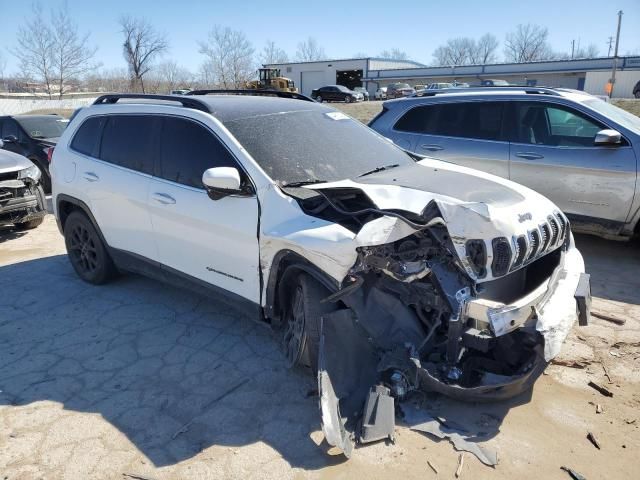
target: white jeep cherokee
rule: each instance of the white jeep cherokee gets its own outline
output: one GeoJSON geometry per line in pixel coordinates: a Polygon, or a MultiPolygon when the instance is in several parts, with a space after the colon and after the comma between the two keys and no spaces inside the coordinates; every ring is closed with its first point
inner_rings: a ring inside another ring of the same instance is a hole
{"type": "Polygon", "coordinates": [[[462,399],[501,399],[528,389],[557,351],[577,318],[585,325],[589,314],[589,281],[565,216],[552,202],[527,188],[498,177],[440,161],[411,156],[365,126],[338,111],[293,94],[209,95],[204,91],[181,96],[106,95],[78,113],[60,139],[52,158],[53,206],[73,267],[81,278],[93,284],[105,283],[118,271],[132,271],[225,294],[279,331],[289,364],[318,368],[323,425],[328,441],[350,453],[349,426],[360,425],[360,441],[371,441],[386,436],[393,403],[415,388],[434,391],[462,399]],[[384,396],[375,417],[369,407],[384,396]]]}

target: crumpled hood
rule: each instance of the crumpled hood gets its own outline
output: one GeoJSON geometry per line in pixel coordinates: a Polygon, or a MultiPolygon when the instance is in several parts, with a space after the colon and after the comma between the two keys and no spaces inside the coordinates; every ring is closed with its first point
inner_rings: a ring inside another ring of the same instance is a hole
{"type": "MultiPolygon", "coordinates": [[[[557,206],[541,195],[523,186],[502,178],[472,169],[433,159],[424,159],[413,165],[398,167],[361,178],[308,186],[315,190],[348,187],[361,189],[379,209],[403,210],[419,214],[433,200],[439,208],[459,257],[470,275],[476,277],[472,270],[466,263],[466,241],[473,239],[483,240],[487,248],[487,264],[491,264],[493,239],[504,237],[511,243],[516,238],[537,229],[548,221],[549,216],[560,212],[557,206]]],[[[487,268],[488,274],[482,281],[492,280],[491,271],[487,268]]]]}

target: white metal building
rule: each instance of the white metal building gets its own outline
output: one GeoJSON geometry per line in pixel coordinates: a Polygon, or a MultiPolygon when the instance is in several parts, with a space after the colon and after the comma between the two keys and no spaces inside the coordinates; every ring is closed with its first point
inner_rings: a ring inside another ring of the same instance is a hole
{"type": "MultiPolygon", "coordinates": [[[[283,75],[292,79],[303,94],[309,95],[312,89],[325,85],[341,84],[349,87],[364,86],[372,95],[377,88],[396,82],[405,82],[411,85],[456,81],[478,84],[485,79],[501,79],[513,84],[572,88],[598,95],[606,94],[605,87],[610,78],[614,58],[605,58],[551,61],[512,64],[496,64],[463,66],[429,67],[410,61],[400,61],[376,58],[351,59],[277,64],[266,66],[280,68],[283,75]]],[[[616,82],[613,93],[613,98],[631,98],[634,85],[640,80],[640,57],[620,57],[617,61],[616,82]]]]}
{"type": "Polygon", "coordinates": [[[365,85],[363,79],[367,77],[371,71],[380,71],[390,69],[400,69],[424,67],[424,65],[417,62],[384,59],[380,58],[355,58],[353,59],[330,60],[311,62],[297,62],[265,65],[264,67],[279,68],[282,75],[291,79],[303,94],[309,95],[313,89],[328,85],[344,85],[350,88],[365,85]]]}

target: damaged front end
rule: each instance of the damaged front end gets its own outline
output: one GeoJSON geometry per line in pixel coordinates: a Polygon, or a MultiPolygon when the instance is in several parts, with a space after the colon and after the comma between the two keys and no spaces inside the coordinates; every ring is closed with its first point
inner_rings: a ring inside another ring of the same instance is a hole
{"type": "Polygon", "coordinates": [[[487,401],[506,399],[529,389],[559,349],[575,320],[586,322],[590,302],[589,285],[582,258],[574,245],[567,219],[557,211],[528,235],[470,240],[450,231],[447,217],[451,217],[452,206],[433,200],[419,214],[394,210],[378,211],[352,191],[337,189],[322,192],[322,199],[301,204],[306,211],[314,207],[316,216],[322,211],[322,200],[327,200],[323,214],[357,232],[356,261],[343,279],[340,289],[325,300],[340,307],[322,318],[318,373],[323,430],[328,441],[349,456],[355,439],[362,443],[393,437],[395,404],[413,390],[437,392],[460,400],[487,401]],[[360,202],[359,209],[349,212],[340,201],[346,195],[360,202]]]}

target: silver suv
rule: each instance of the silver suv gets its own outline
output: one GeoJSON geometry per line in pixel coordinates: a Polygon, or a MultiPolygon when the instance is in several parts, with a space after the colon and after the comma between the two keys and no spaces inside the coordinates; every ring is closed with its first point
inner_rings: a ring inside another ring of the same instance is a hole
{"type": "Polygon", "coordinates": [[[609,237],[630,237],[637,232],[640,216],[640,195],[636,195],[637,160],[640,156],[640,118],[584,92],[565,89],[514,87],[458,89],[425,92],[424,96],[385,102],[382,113],[369,124],[372,128],[408,151],[437,158],[491,173],[530,187],[552,200],[571,219],[573,230],[609,237]]]}

